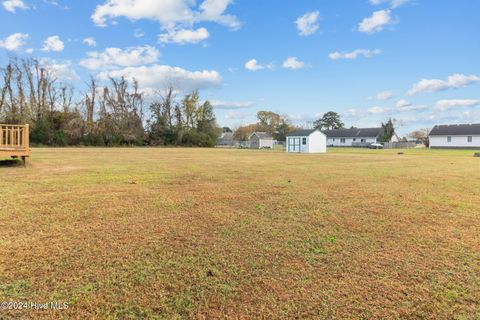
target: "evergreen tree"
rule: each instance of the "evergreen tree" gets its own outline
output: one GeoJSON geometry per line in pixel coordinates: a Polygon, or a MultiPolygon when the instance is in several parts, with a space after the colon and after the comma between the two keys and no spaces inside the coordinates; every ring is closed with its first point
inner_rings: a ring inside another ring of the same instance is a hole
{"type": "Polygon", "coordinates": [[[341,118],[339,114],[333,111],[330,111],[326,113],[321,118],[315,121],[314,124],[315,129],[325,130],[329,130],[338,129],[344,128],[344,124],[341,120],[341,118]]]}
{"type": "Polygon", "coordinates": [[[382,143],[389,142],[390,142],[395,133],[395,129],[394,120],[390,119],[385,123],[382,123],[383,132],[382,133],[380,140],[382,143]]]}

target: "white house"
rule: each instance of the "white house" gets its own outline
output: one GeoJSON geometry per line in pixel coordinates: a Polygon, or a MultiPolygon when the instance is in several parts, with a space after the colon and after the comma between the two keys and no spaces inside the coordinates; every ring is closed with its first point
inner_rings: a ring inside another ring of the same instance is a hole
{"type": "Polygon", "coordinates": [[[383,132],[383,128],[352,128],[348,129],[341,129],[327,130],[322,132],[327,136],[327,146],[341,146],[345,147],[358,146],[366,146],[373,143],[378,143],[383,132]]]}
{"type": "Polygon", "coordinates": [[[325,134],[318,130],[314,129],[315,130],[300,130],[289,133],[286,138],[286,151],[292,153],[326,153],[327,138],[325,134]]]}
{"type": "Polygon", "coordinates": [[[274,137],[269,134],[265,132],[254,132],[250,135],[249,140],[250,148],[257,149],[269,148],[273,148],[274,144],[274,137]]]}
{"type": "Polygon", "coordinates": [[[480,148],[480,124],[462,124],[460,125],[437,125],[429,132],[429,142],[430,148],[480,148]]]}

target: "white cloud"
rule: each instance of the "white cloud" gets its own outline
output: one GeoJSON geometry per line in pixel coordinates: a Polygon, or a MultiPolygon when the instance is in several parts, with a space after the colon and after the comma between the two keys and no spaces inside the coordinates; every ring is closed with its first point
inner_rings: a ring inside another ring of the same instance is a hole
{"type": "Polygon", "coordinates": [[[356,59],[360,56],[362,56],[368,58],[381,54],[383,52],[379,49],[370,50],[368,49],[357,49],[351,52],[333,52],[329,54],[329,58],[333,60],[344,59],[356,59]]]}
{"type": "Polygon", "coordinates": [[[396,104],[397,109],[398,108],[402,108],[411,106],[412,105],[409,101],[403,99],[399,100],[396,104]]]}
{"type": "Polygon", "coordinates": [[[132,20],[148,19],[158,21],[163,24],[168,24],[180,22],[187,23],[194,20],[194,14],[186,1],[182,0],[175,1],[139,0],[131,0],[127,1],[123,0],[108,0],[103,4],[97,6],[91,17],[95,24],[99,26],[106,26],[107,21],[119,17],[125,17],[132,20]]]}
{"type": "Polygon", "coordinates": [[[88,37],[83,40],[83,43],[90,47],[96,47],[97,44],[95,39],[92,37],[88,37]]]}
{"type": "Polygon", "coordinates": [[[391,15],[391,10],[380,10],[374,12],[371,17],[366,18],[360,23],[358,27],[358,31],[364,33],[370,33],[368,34],[379,32],[383,30],[385,26],[393,23],[391,15]]]}
{"type": "Polygon", "coordinates": [[[384,114],[389,112],[390,110],[388,108],[384,108],[380,107],[376,106],[378,107],[372,107],[367,110],[369,114],[384,114]]]}
{"type": "Polygon", "coordinates": [[[250,115],[245,113],[234,111],[230,111],[232,112],[229,112],[225,115],[225,119],[234,120],[240,120],[248,118],[250,115]]]}
{"type": "Polygon", "coordinates": [[[310,114],[294,113],[296,114],[289,114],[288,117],[291,120],[295,123],[310,122],[314,121],[321,117],[324,114],[318,113],[314,115],[310,114]]]}
{"type": "Polygon", "coordinates": [[[393,91],[389,90],[385,90],[385,91],[380,92],[375,95],[376,96],[372,97],[368,98],[371,100],[378,100],[383,101],[388,100],[394,97],[394,95],[393,91]]]}
{"type": "Polygon", "coordinates": [[[18,50],[23,46],[26,44],[26,40],[27,38],[28,40],[29,36],[28,34],[20,33],[16,33],[9,36],[2,40],[0,40],[0,47],[7,49],[5,50],[13,51],[18,50]]]}
{"type": "Polygon", "coordinates": [[[480,110],[468,110],[470,111],[465,111],[460,114],[460,117],[464,119],[467,121],[471,122],[471,119],[479,119],[480,117],[480,110]]]}
{"type": "Polygon", "coordinates": [[[171,30],[167,31],[167,33],[161,34],[159,36],[159,41],[163,43],[175,43],[179,44],[196,43],[200,42],[209,38],[209,34],[208,30],[202,27],[196,30],[187,29],[171,30]]]}
{"type": "Polygon", "coordinates": [[[305,63],[297,59],[299,58],[295,57],[289,57],[283,62],[282,67],[286,69],[290,69],[294,70],[303,68],[305,65],[305,63]]]}
{"type": "Polygon", "coordinates": [[[79,64],[88,69],[93,70],[105,69],[119,67],[127,67],[153,63],[157,61],[161,53],[154,47],[147,45],[146,46],[136,47],[131,47],[124,50],[117,48],[108,48],[101,52],[97,51],[89,52],[87,54],[88,58],[81,60],[79,64]]]}
{"type": "Polygon", "coordinates": [[[415,111],[427,109],[428,107],[424,105],[415,105],[408,101],[404,99],[400,99],[402,100],[397,101],[396,105],[397,111],[402,112],[415,111]]]}
{"type": "Polygon", "coordinates": [[[218,100],[210,100],[211,105],[215,108],[218,109],[228,109],[232,110],[233,109],[244,109],[252,107],[255,104],[252,102],[230,102],[218,100]]]}
{"type": "Polygon", "coordinates": [[[390,7],[394,9],[404,5],[405,4],[411,1],[412,0],[370,0],[370,3],[373,5],[379,5],[385,3],[389,3],[390,7]]]}
{"type": "Polygon", "coordinates": [[[42,49],[44,51],[50,52],[51,51],[58,52],[63,51],[65,46],[64,45],[63,41],[61,40],[59,36],[51,36],[44,41],[44,45],[42,49]]]}
{"type": "Polygon", "coordinates": [[[254,72],[255,71],[261,70],[264,69],[272,69],[273,67],[273,65],[272,64],[266,65],[260,65],[256,59],[252,59],[248,61],[244,65],[246,69],[254,72]]]}
{"type": "Polygon", "coordinates": [[[421,126],[425,127],[429,127],[436,124],[441,123],[463,123],[471,121],[472,117],[474,118],[479,116],[480,114],[475,111],[457,112],[453,111],[445,112],[439,112],[437,111],[433,113],[430,112],[426,113],[419,113],[412,115],[403,116],[395,117],[399,125],[404,126],[410,126],[412,130],[421,126]],[[413,124],[415,127],[411,127],[413,124]]]}
{"type": "Polygon", "coordinates": [[[56,7],[57,7],[64,10],[70,10],[71,8],[72,7],[66,6],[61,5],[58,1],[54,0],[43,0],[43,2],[53,6],[56,7]]]}
{"type": "Polygon", "coordinates": [[[463,74],[455,74],[448,77],[447,81],[442,80],[438,79],[422,79],[417,83],[413,85],[411,89],[406,93],[409,95],[414,95],[418,93],[427,92],[434,92],[441,91],[449,89],[458,88],[467,86],[475,82],[480,82],[480,77],[473,75],[467,76],[463,74]]]}
{"type": "Polygon", "coordinates": [[[301,36],[308,36],[314,34],[319,28],[318,20],[319,16],[320,15],[318,11],[313,11],[315,12],[308,12],[302,16],[297,19],[295,23],[296,23],[298,31],[301,36]]]}
{"type": "Polygon", "coordinates": [[[218,72],[213,70],[193,71],[189,71],[178,67],[174,67],[166,65],[160,65],[156,64],[149,66],[129,67],[119,70],[104,71],[99,74],[99,79],[118,78],[124,76],[128,79],[132,79],[134,78],[139,81],[139,85],[145,90],[154,89],[162,89],[168,86],[173,85],[177,91],[188,91],[197,89],[201,90],[219,86],[222,82],[222,78],[218,72]]]}
{"type": "Polygon", "coordinates": [[[5,10],[11,12],[11,13],[15,13],[17,9],[25,10],[30,8],[21,0],[6,0],[8,1],[3,1],[2,4],[5,10]]]}
{"type": "Polygon", "coordinates": [[[233,0],[205,0],[200,6],[201,10],[197,17],[196,21],[209,21],[216,22],[229,27],[235,30],[240,27],[240,23],[236,17],[232,15],[224,14],[230,4],[233,3],[233,0]]]}
{"type": "Polygon", "coordinates": [[[358,120],[365,115],[365,114],[364,110],[362,110],[354,108],[351,108],[341,112],[342,117],[346,120],[351,120],[349,121],[358,120]]]}
{"type": "Polygon", "coordinates": [[[70,62],[68,63],[53,64],[49,66],[53,71],[54,76],[60,80],[76,81],[81,79],[80,78],[76,72],[72,69],[72,65],[70,62]]]}
{"type": "Polygon", "coordinates": [[[467,107],[471,107],[480,106],[480,99],[453,99],[449,100],[441,100],[436,103],[435,108],[442,111],[450,109],[467,107]]]}
{"type": "Polygon", "coordinates": [[[141,29],[135,29],[134,33],[134,37],[137,38],[141,38],[145,36],[145,34],[143,30],[141,29]]]}
{"type": "Polygon", "coordinates": [[[240,28],[240,23],[236,17],[232,15],[225,14],[225,12],[233,0],[205,0],[197,7],[195,1],[189,0],[106,0],[104,4],[98,5],[91,17],[95,24],[99,26],[106,26],[108,21],[120,17],[124,17],[133,20],[147,19],[157,21],[164,27],[172,27],[178,24],[187,25],[203,21],[214,22],[236,29],[240,28]]]}
{"type": "Polygon", "coordinates": [[[59,80],[64,81],[76,81],[81,79],[72,67],[71,61],[59,62],[52,59],[45,58],[39,61],[42,66],[48,67],[48,70],[50,70],[53,76],[59,80]]]}

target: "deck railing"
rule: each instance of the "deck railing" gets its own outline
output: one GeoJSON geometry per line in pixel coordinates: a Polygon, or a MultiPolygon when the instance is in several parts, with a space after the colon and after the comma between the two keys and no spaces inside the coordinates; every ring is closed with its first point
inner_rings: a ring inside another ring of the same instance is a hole
{"type": "Polygon", "coordinates": [[[29,128],[28,124],[26,125],[16,125],[0,124],[0,149],[19,149],[28,150],[29,146],[29,128]]]}

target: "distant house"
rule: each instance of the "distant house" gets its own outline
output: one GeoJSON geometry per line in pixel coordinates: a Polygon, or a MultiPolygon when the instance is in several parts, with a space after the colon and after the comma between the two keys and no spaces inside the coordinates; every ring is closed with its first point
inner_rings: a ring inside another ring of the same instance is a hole
{"type": "Polygon", "coordinates": [[[327,139],[326,135],[317,129],[311,130],[298,130],[287,134],[286,141],[286,151],[290,153],[325,153],[326,151],[327,139]]]}
{"type": "Polygon", "coordinates": [[[274,139],[273,136],[265,132],[254,132],[250,135],[249,140],[249,142],[250,148],[255,149],[269,148],[273,148],[274,143],[274,139]]]}
{"type": "Polygon", "coordinates": [[[327,136],[327,146],[341,146],[345,147],[360,146],[366,146],[373,143],[378,143],[380,139],[383,132],[383,128],[379,127],[380,128],[358,128],[342,129],[326,130],[322,132],[327,136]]]}
{"type": "Polygon", "coordinates": [[[395,132],[394,134],[390,140],[390,142],[395,143],[401,142],[402,140],[395,132]]]}
{"type": "Polygon", "coordinates": [[[217,145],[222,146],[233,146],[235,143],[234,138],[234,134],[231,132],[223,132],[217,140],[217,145]]]}
{"type": "Polygon", "coordinates": [[[429,140],[430,148],[480,148],[480,124],[461,124],[459,125],[437,125],[429,132],[429,140]]]}

